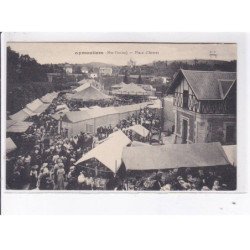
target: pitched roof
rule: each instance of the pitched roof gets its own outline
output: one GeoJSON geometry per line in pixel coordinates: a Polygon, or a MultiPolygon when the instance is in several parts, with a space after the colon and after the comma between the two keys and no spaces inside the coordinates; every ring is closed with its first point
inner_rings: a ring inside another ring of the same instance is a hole
{"type": "Polygon", "coordinates": [[[87,113],[89,112],[83,111],[71,111],[73,112],[69,112],[64,115],[62,119],[65,122],[75,123],[78,122],[91,119],[92,117],[87,113]]]}
{"type": "Polygon", "coordinates": [[[45,103],[51,103],[58,95],[58,93],[56,92],[50,92],[52,93],[48,93],[39,99],[41,100],[41,101],[45,103]]]}
{"type": "Polygon", "coordinates": [[[29,127],[34,123],[32,122],[25,122],[21,121],[20,123],[19,121],[9,126],[7,124],[7,132],[12,133],[23,133],[27,131],[29,127]]]}
{"type": "Polygon", "coordinates": [[[132,130],[138,134],[143,137],[147,137],[149,133],[149,129],[148,131],[146,128],[139,124],[137,124],[132,126],[131,126],[125,129],[126,130],[132,130]]]}
{"type": "Polygon", "coordinates": [[[99,90],[93,86],[89,85],[91,86],[89,86],[74,94],[67,95],[68,98],[80,100],[85,101],[95,101],[109,99],[113,97],[107,95],[103,93],[99,90]]]}
{"type": "Polygon", "coordinates": [[[79,111],[70,111],[68,112],[64,115],[62,120],[65,122],[75,123],[78,122],[108,115],[117,114],[121,114],[138,110],[145,107],[150,103],[148,102],[143,102],[145,103],[140,103],[136,104],[113,107],[112,106],[108,107],[100,108],[102,107],[90,108],[83,108],[83,110],[79,111]]]}
{"type": "Polygon", "coordinates": [[[126,84],[122,84],[121,82],[121,88],[116,90],[112,91],[113,94],[124,95],[147,95],[147,92],[141,87],[134,83],[126,84]]]}
{"type": "Polygon", "coordinates": [[[9,116],[12,120],[19,121],[23,121],[27,119],[29,117],[33,115],[33,112],[26,108],[23,109],[14,114],[9,116]]]}
{"type": "Polygon", "coordinates": [[[104,142],[100,144],[84,155],[75,163],[76,165],[92,158],[95,158],[107,167],[113,172],[116,173],[120,167],[122,162],[121,157],[122,159],[122,152],[124,147],[131,143],[130,139],[121,131],[116,131],[107,138],[104,142]]]}
{"type": "Polygon", "coordinates": [[[16,145],[10,137],[6,138],[6,153],[9,153],[16,149],[18,147],[16,145]]]}
{"type": "Polygon", "coordinates": [[[237,166],[237,146],[235,145],[224,145],[226,146],[222,146],[228,159],[231,164],[231,165],[236,166],[237,166]]]}
{"type": "Polygon", "coordinates": [[[175,88],[179,82],[180,76],[184,76],[194,93],[198,100],[223,100],[226,96],[233,85],[236,81],[236,72],[209,71],[203,71],[185,70],[181,69],[176,76],[173,81],[167,93],[173,93],[175,88]]]}
{"type": "Polygon", "coordinates": [[[43,105],[43,103],[40,99],[36,99],[30,103],[25,106],[32,111],[32,112],[39,108],[39,107],[43,105]]]}
{"type": "Polygon", "coordinates": [[[185,144],[168,144],[161,146],[151,146],[131,147],[127,147],[123,149],[122,158],[127,170],[145,170],[164,169],[168,169],[186,167],[199,167],[218,166],[222,166],[229,165],[229,163],[222,147],[220,143],[216,142],[217,143],[207,143],[185,144]]]}

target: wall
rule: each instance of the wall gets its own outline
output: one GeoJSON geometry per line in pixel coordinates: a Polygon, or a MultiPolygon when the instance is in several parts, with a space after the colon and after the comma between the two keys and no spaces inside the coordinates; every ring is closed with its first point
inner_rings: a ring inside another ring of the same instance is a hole
{"type": "Polygon", "coordinates": [[[190,114],[192,113],[188,112],[177,110],[176,113],[176,124],[175,133],[177,136],[177,143],[181,143],[182,141],[182,125],[183,119],[187,120],[188,122],[188,132],[187,136],[188,143],[192,143],[195,142],[195,131],[194,133],[195,127],[195,114],[190,114]]]}
{"type": "Polygon", "coordinates": [[[173,97],[165,97],[163,100],[163,115],[164,121],[163,130],[165,131],[170,130],[168,131],[172,131],[172,128],[175,124],[175,115],[173,109],[174,109],[173,102],[173,97]]]}
{"type": "Polygon", "coordinates": [[[227,125],[234,125],[235,127],[235,134],[236,132],[236,117],[231,116],[221,115],[222,116],[207,119],[208,123],[208,133],[207,142],[221,142],[221,144],[226,144],[226,131],[227,125]]]}

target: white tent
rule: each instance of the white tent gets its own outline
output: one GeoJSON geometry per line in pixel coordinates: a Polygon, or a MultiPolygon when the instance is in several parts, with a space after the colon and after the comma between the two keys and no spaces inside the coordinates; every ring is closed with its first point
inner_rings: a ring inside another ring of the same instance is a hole
{"type": "Polygon", "coordinates": [[[128,95],[143,96],[147,96],[148,94],[143,88],[134,83],[130,83],[128,84],[121,84],[121,88],[117,89],[115,89],[115,90],[111,92],[116,95],[116,94],[119,95],[128,95]]]}
{"type": "Polygon", "coordinates": [[[161,109],[162,107],[162,103],[160,99],[155,99],[157,100],[153,100],[153,103],[148,105],[148,108],[153,109],[161,109]]]}
{"type": "Polygon", "coordinates": [[[23,133],[27,131],[29,127],[34,123],[32,122],[25,122],[21,121],[17,121],[11,124],[8,122],[10,124],[7,124],[7,133],[23,133]]]}
{"type": "Polygon", "coordinates": [[[86,111],[90,109],[86,107],[85,107],[83,108],[79,108],[80,111],[86,111]]]}
{"type": "Polygon", "coordinates": [[[27,108],[25,108],[21,110],[14,114],[9,116],[12,120],[19,121],[25,121],[27,118],[35,115],[32,111],[27,108]]]}
{"type": "Polygon", "coordinates": [[[62,127],[68,130],[68,134],[69,136],[73,135],[77,135],[79,132],[96,133],[98,126],[107,126],[111,125],[113,127],[118,124],[120,120],[125,119],[130,115],[135,114],[142,108],[147,106],[148,102],[143,102],[145,103],[141,103],[116,107],[109,107],[92,109],[84,108],[79,111],[71,111],[66,113],[63,118],[62,127]]]}
{"type": "Polygon", "coordinates": [[[83,84],[73,90],[73,92],[80,92],[86,89],[87,87],[88,89],[91,85],[91,83],[87,82],[85,83],[81,83],[83,84]]]}
{"type": "Polygon", "coordinates": [[[135,147],[144,146],[152,146],[149,144],[138,141],[135,141],[135,140],[131,143],[131,147],[135,147]]]}
{"type": "Polygon", "coordinates": [[[225,166],[229,165],[229,162],[226,156],[220,143],[217,142],[213,143],[205,143],[183,144],[169,144],[161,146],[124,147],[122,157],[124,163],[127,170],[148,170],[167,169],[180,168],[187,167],[185,168],[198,167],[225,166]],[[187,156],[189,157],[182,157],[187,156]]]}
{"type": "Polygon", "coordinates": [[[10,138],[6,138],[6,152],[7,154],[11,152],[17,148],[16,144],[15,144],[11,138],[9,137],[10,138]]]}
{"type": "Polygon", "coordinates": [[[56,92],[50,92],[52,93],[48,93],[39,99],[44,103],[52,103],[52,102],[58,95],[58,93],[56,92]]]}
{"type": "Polygon", "coordinates": [[[224,145],[226,146],[222,146],[225,153],[231,165],[236,166],[237,166],[237,149],[236,145],[224,145]]]}
{"type": "Polygon", "coordinates": [[[39,107],[43,105],[43,102],[41,100],[37,99],[35,100],[25,106],[33,112],[35,112],[39,107]]]}
{"type": "Polygon", "coordinates": [[[56,111],[62,110],[66,109],[69,110],[68,106],[65,104],[60,104],[62,105],[58,105],[56,108],[56,111]]]}
{"type": "Polygon", "coordinates": [[[132,130],[138,134],[144,137],[147,137],[149,133],[149,129],[148,131],[146,128],[139,124],[138,124],[131,126],[125,129],[128,130],[132,130]]]}
{"type": "Polygon", "coordinates": [[[87,153],[75,163],[76,165],[80,163],[88,160],[92,158],[94,158],[101,162],[103,164],[113,172],[116,173],[120,167],[122,162],[122,152],[124,147],[125,147],[132,142],[130,140],[122,131],[118,131],[107,140],[97,146],[87,153]]]}

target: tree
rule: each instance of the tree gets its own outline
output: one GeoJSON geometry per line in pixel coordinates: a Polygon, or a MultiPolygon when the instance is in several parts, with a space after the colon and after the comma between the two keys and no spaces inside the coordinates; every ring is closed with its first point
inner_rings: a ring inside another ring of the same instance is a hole
{"type": "Polygon", "coordinates": [[[137,80],[138,85],[139,84],[143,84],[142,78],[140,73],[139,76],[137,80]]]}

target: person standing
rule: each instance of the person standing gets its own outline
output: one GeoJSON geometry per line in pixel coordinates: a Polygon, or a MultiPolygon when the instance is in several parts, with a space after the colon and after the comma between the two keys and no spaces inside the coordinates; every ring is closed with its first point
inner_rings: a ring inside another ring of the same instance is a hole
{"type": "Polygon", "coordinates": [[[37,188],[37,184],[38,178],[37,167],[39,166],[34,166],[31,168],[30,175],[30,184],[29,189],[31,190],[37,188]]]}
{"type": "Polygon", "coordinates": [[[57,181],[58,189],[60,190],[64,190],[64,182],[65,176],[64,178],[65,174],[65,171],[63,167],[63,165],[59,164],[59,168],[57,172],[57,181]]]}

